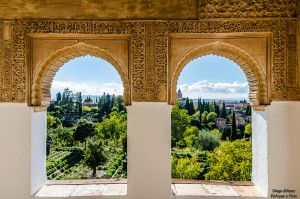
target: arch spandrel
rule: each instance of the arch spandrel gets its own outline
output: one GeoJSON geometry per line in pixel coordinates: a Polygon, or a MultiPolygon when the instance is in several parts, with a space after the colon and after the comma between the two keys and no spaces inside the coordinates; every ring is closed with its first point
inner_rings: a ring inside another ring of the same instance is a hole
{"type": "Polygon", "coordinates": [[[128,77],[128,73],[125,68],[117,58],[105,50],[98,47],[87,44],[83,42],[78,42],[78,43],[61,48],[52,53],[48,56],[39,64],[37,68],[34,72],[32,78],[32,82],[29,105],[31,106],[38,107],[37,110],[45,110],[49,106],[51,94],[50,93],[51,85],[54,77],[57,71],[67,62],[75,58],[88,55],[98,57],[103,59],[110,63],[117,71],[122,79],[124,90],[124,101],[125,105],[131,105],[130,87],[130,83],[128,77]]]}
{"type": "Polygon", "coordinates": [[[177,97],[177,82],[181,72],[186,65],[191,61],[197,58],[211,54],[224,57],[229,59],[233,61],[238,65],[239,65],[245,74],[248,81],[249,87],[249,99],[253,108],[259,110],[263,110],[265,106],[270,103],[270,97],[268,91],[266,74],[262,68],[258,63],[253,56],[246,51],[234,45],[224,42],[220,42],[218,41],[200,45],[192,49],[185,54],[183,56],[175,65],[171,75],[170,84],[169,104],[175,105],[177,97]]]}

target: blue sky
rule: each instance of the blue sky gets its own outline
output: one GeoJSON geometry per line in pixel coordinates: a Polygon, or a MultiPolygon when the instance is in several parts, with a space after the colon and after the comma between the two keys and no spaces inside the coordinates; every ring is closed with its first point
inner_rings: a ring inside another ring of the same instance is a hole
{"type": "Polygon", "coordinates": [[[208,55],[196,59],[187,64],[182,71],[179,77],[178,82],[177,88],[180,88],[184,97],[189,97],[195,99],[199,97],[207,99],[248,99],[249,88],[247,80],[245,75],[240,67],[232,61],[226,58],[214,55],[208,55]]]}
{"type": "MultiPolygon", "coordinates": [[[[177,87],[181,89],[184,97],[196,98],[201,97],[205,99],[234,99],[248,99],[249,90],[247,80],[243,72],[240,67],[230,60],[219,56],[208,55],[194,60],[187,65],[183,70],[179,78],[177,87]]],[[[82,92],[83,95],[102,95],[104,92],[117,95],[123,95],[123,87],[121,79],[115,68],[107,62],[99,58],[88,56],[82,57],[76,58],[63,65],[54,78],[51,91],[52,98],[54,98],[55,94],[63,91],[63,89],[67,87],[74,92],[82,92]]]]}
{"type": "Polygon", "coordinates": [[[123,94],[123,87],[121,79],[118,73],[111,64],[104,60],[99,58],[88,56],[76,58],[64,64],[56,74],[53,80],[51,92],[52,99],[58,92],[62,92],[64,88],[68,87],[73,93],[78,92],[82,92],[83,95],[102,95],[104,92],[112,94],[121,95],[123,94]]]}

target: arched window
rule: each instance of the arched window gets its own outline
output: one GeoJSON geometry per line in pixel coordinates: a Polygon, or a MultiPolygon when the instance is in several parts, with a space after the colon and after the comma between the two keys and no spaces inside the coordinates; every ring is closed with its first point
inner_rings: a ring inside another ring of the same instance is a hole
{"type": "Polygon", "coordinates": [[[92,56],[88,56],[76,58],[64,64],[54,77],[51,88],[51,98],[50,105],[47,110],[47,151],[46,172],[48,180],[99,179],[119,179],[126,178],[127,174],[127,163],[126,159],[127,145],[127,115],[122,94],[124,89],[120,77],[115,69],[106,61],[92,56]]]}
{"type": "MultiPolygon", "coordinates": [[[[187,63],[181,72],[177,82],[177,99],[171,115],[172,125],[172,139],[171,144],[172,152],[172,167],[173,189],[176,190],[178,195],[187,194],[188,184],[194,183],[198,184],[196,190],[190,195],[206,195],[211,191],[209,185],[200,185],[206,182],[202,180],[219,180],[219,186],[228,185],[228,181],[247,181],[249,182],[236,183],[242,185],[246,184],[254,186],[252,175],[252,168],[257,171],[257,165],[252,165],[252,112],[251,103],[249,99],[249,85],[251,85],[240,66],[233,61],[224,57],[212,54],[198,57],[187,63]]],[[[234,192],[232,194],[238,194],[238,190],[233,187],[234,192]]]]}

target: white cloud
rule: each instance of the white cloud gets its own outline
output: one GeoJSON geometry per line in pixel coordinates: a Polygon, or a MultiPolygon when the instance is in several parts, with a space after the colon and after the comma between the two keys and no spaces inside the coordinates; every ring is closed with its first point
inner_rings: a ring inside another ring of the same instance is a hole
{"type": "Polygon", "coordinates": [[[117,95],[123,95],[123,93],[124,89],[122,84],[117,83],[113,82],[109,83],[101,83],[103,84],[95,83],[82,83],[70,81],[69,82],[57,81],[54,80],[52,83],[51,92],[52,95],[55,95],[56,93],[61,92],[66,88],[68,87],[73,93],[80,92],[84,95],[102,95],[103,93],[104,92],[117,95]]]}
{"type": "Polygon", "coordinates": [[[188,97],[194,99],[198,98],[199,97],[207,99],[237,98],[246,99],[248,98],[249,88],[248,83],[241,83],[237,81],[232,83],[213,83],[209,82],[206,80],[202,81],[200,81],[192,84],[188,84],[178,85],[177,89],[178,88],[180,88],[184,97],[188,97]]]}

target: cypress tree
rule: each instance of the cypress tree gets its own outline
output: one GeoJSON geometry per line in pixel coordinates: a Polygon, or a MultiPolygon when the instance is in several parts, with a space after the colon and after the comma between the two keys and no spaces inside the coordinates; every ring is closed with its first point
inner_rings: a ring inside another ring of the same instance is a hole
{"type": "Polygon", "coordinates": [[[249,107],[249,116],[253,115],[252,114],[252,109],[250,105],[248,105],[249,107]]]}
{"type": "Polygon", "coordinates": [[[207,102],[206,101],[205,110],[206,111],[209,113],[210,113],[210,108],[209,104],[211,103],[207,102]]]}
{"type": "Polygon", "coordinates": [[[82,113],[82,101],[81,92],[79,92],[78,96],[79,94],[78,99],[78,109],[79,119],[81,117],[82,113]]]}
{"type": "Polygon", "coordinates": [[[198,98],[197,111],[201,111],[201,98],[198,98]]]}
{"type": "Polygon", "coordinates": [[[205,109],[205,102],[203,98],[203,101],[201,105],[201,111],[199,112],[203,113],[205,111],[204,107],[205,109]]]}
{"type": "Polygon", "coordinates": [[[225,103],[223,100],[223,105],[220,115],[220,117],[226,119],[227,114],[226,111],[225,103]]]}
{"type": "Polygon", "coordinates": [[[249,104],[246,109],[246,115],[251,116],[251,106],[249,104]]]}
{"type": "Polygon", "coordinates": [[[237,134],[236,123],[235,116],[235,112],[233,109],[232,113],[233,111],[233,115],[231,129],[231,133],[230,140],[233,141],[237,139],[237,134]]]}
{"type": "Polygon", "coordinates": [[[189,98],[187,96],[186,101],[184,108],[187,110],[189,110],[189,98]]]}
{"type": "Polygon", "coordinates": [[[199,130],[200,130],[203,128],[201,127],[202,123],[201,112],[199,110],[199,130]]]}
{"type": "Polygon", "coordinates": [[[227,133],[225,128],[223,128],[221,138],[221,140],[226,141],[227,137],[227,133]]]}
{"type": "Polygon", "coordinates": [[[57,94],[57,102],[61,101],[61,97],[62,99],[61,94],[59,91],[57,94]]]}
{"type": "Polygon", "coordinates": [[[189,114],[192,115],[196,112],[195,111],[193,100],[191,98],[189,105],[190,106],[189,109],[189,114]]]}
{"type": "Polygon", "coordinates": [[[219,117],[220,113],[219,107],[216,103],[214,99],[214,107],[215,111],[214,111],[219,117]]]}

